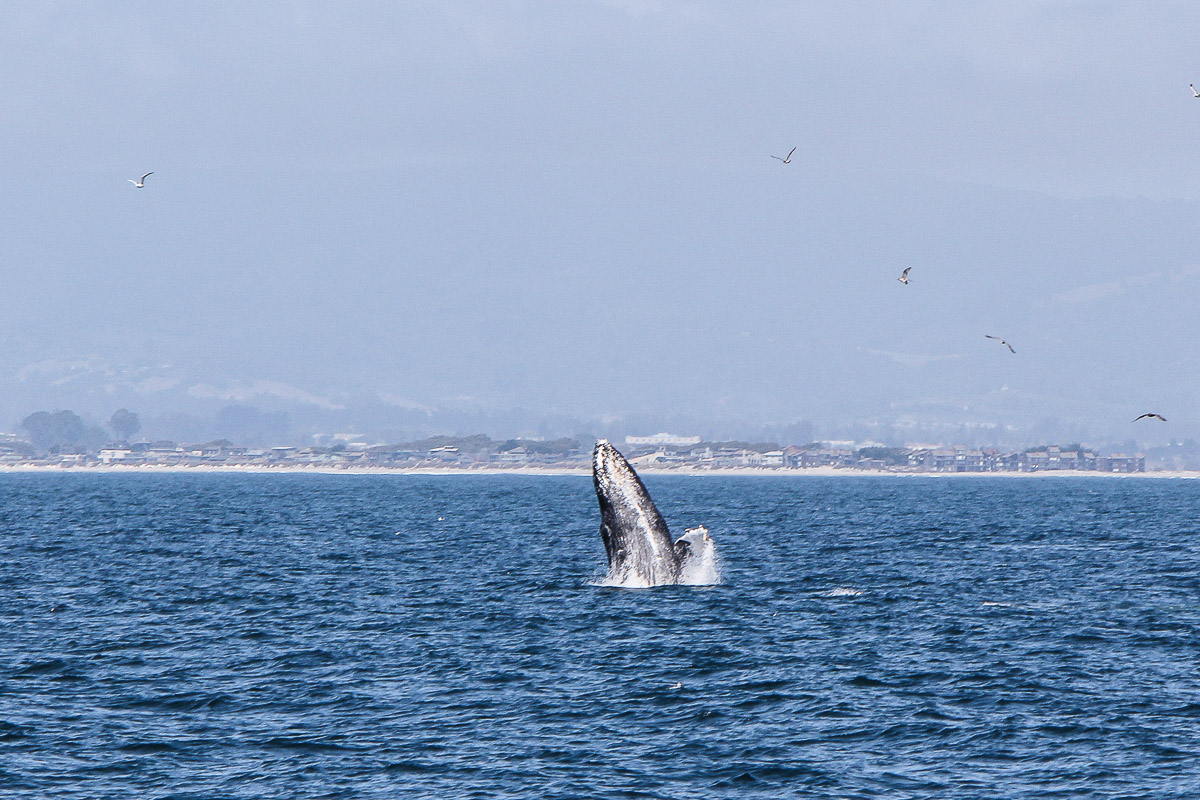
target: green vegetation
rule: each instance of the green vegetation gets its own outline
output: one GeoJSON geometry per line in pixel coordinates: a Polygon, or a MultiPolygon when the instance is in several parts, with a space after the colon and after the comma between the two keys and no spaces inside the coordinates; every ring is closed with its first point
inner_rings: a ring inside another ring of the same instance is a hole
{"type": "Polygon", "coordinates": [[[490,437],[482,434],[467,436],[434,436],[415,441],[397,445],[396,449],[427,452],[439,448],[454,448],[463,453],[480,453],[493,452],[496,444],[490,437]]]}
{"type": "Polygon", "coordinates": [[[140,420],[137,414],[129,411],[123,407],[114,412],[108,423],[108,427],[120,440],[127,440],[137,432],[141,427],[140,420]]]}
{"type": "Polygon", "coordinates": [[[509,439],[502,442],[494,440],[482,433],[468,436],[453,436],[441,435],[395,445],[392,449],[419,452],[427,452],[441,448],[452,448],[463,454],[501,453],[523,448],[530,454],[549,455],[565,455],[579,449],[579,440],[565,437],[549,441],[518,439],[509,439]]]}
{"type": "Polygon", "coordinates": [[[98,448],[106,438],[103,430],[96,427],[87,427],[78,415],[68,410],[52,412],[40,411],[29,415],[20,424],[30,435],[31,442],[38,451],[60,452],[77,448],[92,450],[98,448]]]}
{"type": "Polygon", "coordinates": [[[708,447],[715,451],[723,449],[746,450],[761,453],[779,450],[783,449],[778,443],[770,442],[760,442],[756,443],[732,440],[733,441],[705,442],[687,447],[688,450],[692,449],[708,447]]]}
{"type": "Polygon", "coordinates": [[[1038,452],[1045,452],[1051,447],[1059,447],[1060,452],[1070,452],[1081,453],[1086,449],[1080,443],[1072,443],[1066,446],[1050,445],[1041,445],[1025,448],[1023,452],[1027,453],[1038,452]]]}
{"type": "Polygon", "coordinates": [[[507,440],[498,446],[498,452],[507,452],[522,446],[529,454],[554,455],[565,455],[579,448],[579,441],[565,437],[551,441],[541,441],[517,439],[507,440]]]}
{"type": "Polygon", "coordinates": [[[883,461],[885,465],[900,466],[908,464],[909,449],[904,448],[882,447],[864,447],[856,452],[859,457],[883,461]]]}

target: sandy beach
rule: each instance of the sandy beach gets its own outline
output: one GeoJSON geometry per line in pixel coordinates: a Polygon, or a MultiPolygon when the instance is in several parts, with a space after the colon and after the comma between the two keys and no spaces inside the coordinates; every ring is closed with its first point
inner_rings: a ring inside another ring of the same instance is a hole
{"type": "MultiPolygon", "coordinates": [[[[0,473],[86,473],[109,474],[150,473],[230,473],[263,474],[366,475],[479,476],[591,476],[588,468],[547,468],[525,467],[501,469],[351,467],[227,465],[66,465],[13,464],[0,466],[0,473]]],[[[669,475],[696,477],[774,477],[778,478],[835,477],[930,478],[944,479],[967,478],[1104,478],[1200,479],[1200,471],[1180,470],[1163,470],[1133,473],[1066,470],[1054,470],[1034,472],[895,472],[829,467],[816,467],[800,469],[740,468],[703,469],[682,468],[670,469],[643,468],[638,470],[639,474],[656,476],[669,475]]]]}

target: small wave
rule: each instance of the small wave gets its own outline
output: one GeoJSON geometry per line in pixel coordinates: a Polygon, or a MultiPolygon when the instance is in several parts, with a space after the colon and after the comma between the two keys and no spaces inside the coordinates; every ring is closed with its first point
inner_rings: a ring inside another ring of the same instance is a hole
{"type": "Polygon", "coordinates": [[[180,749],[169,742],[161,741],[150,741],[146,742],[132,742],[120,745],[117,749],[123,752],[138,754],[158,754],[165,753],[176,752],[180,749]]]}
{"type": "Polygon", "coordinates": [[[186,712],[221,709],[228,706],[233,702],[234,698],[226,694],[209,694],[197,692],[187,692],[183,693],[174,693],[148,697],[141,697],[129,700],[124,703],[125,707],[158,709],[166,711],[181,711],[186,712]]]}
{"type": "Polygon", "coordinates": [[[311,738],[305,738],[297,736],[277,736],[267,740],[262,744],[267,747],[310,752],[326,752],[347,751],[353,749],[331,740],[327,737],[311,738]]]}
{"type": "Polygon", "coordinates": [[[393,773],[435,773],[441,768],[435,764],[411,760],[389,762],[384,768],[386,772],[393,773]]]}
{"type": "Polygon", "coordinates": [[[816,779],[823,784],[826,773],[819,768],[806,764],[763,764],[734,766],[722,771],[728,775],[715,781],[710,785],[714,788],[728,789],[775,786],[785,786],[800,779],[809,780],[816,779]]]}
{"type": "Polygon", "coordinates": [[[335,663],[337,660],[334,654],[326,650],[316,648],[283,654],[274,658],[273,663],[276,667],[285,669],[315,667],[324,666],[335,663]]]}
{"type": "Polygon", "coordinates": [[[887,683],[865,675],[858,675],[845,681],[847,685],[857,688],[869,688],[884,687],[888,685],[887,683]]]}
{"type": "Polygon", "coordinates": [[[69,666],[66,660],[58,658],[52,658],[52,659],[37,661],[27,664],[10,676],[20,678],[64,672],[69,666]]]}
{"type": "Polygon", "coordinates": [[[0,742],[4,742],[24,738],[28,735],[26,729],[21,726],[1,720],[0,721],[0,742]]]}
{"type": "Polygon", "coordinates": [[[790,695],[774,692],[756,695],[733,704],[732,707],[741,711],[745,711],[754,709],[765,706],[776,706],[788,702],[793,699],[790,695]]]}
{"type": "Polygon", "coordinates": [[[864,591],[850,587],[838,587],[821,593],[821,596],[830,597],[856,597],[864,594],[864,591]]]}

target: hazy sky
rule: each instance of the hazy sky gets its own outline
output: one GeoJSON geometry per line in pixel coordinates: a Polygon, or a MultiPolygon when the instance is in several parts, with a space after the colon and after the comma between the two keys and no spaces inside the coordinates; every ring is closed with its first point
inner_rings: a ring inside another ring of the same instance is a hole
{"type": "Polygon", "coordinates": [[[236,401],[271,407],[515,408],[589,416],[633,414],[757,420],[956,420],[1029,425],[1050,417],[1118,437],[1143,410],[1171,419],[1154,437],[1200,435],[1200,154],[1200,105],[1187,86],[1200,80],[1200,6],[1191,3],[1009,2],[998,3],[485,2],[203,4],[10,2],[0,23],[0,144],[5,213],[0,217],[0,431],[40,408],[73,408],[104,417],[121,404],[144,412],[217,408],[236,401]],[[1016,356],[984,337],[988,332],[1011,340],[1016,356]],[[154,170],[141,191],[126,181],[154,170]],[[790,166],[772,159],[797,146],[790,166]],[[911,264],[910,286],[895,280],[911,264]]]}

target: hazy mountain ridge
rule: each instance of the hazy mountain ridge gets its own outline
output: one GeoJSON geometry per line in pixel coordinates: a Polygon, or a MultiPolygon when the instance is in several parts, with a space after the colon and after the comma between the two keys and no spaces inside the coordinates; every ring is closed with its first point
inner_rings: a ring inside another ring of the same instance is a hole
{"type": "Polygon", "coordinates": [[[8,431],[19,431],[21,420],[35,411],[69,409],[79,413],[88,425],[103,427],[115,409],[128,408],[140,414],[143,438],[198,442],[225,439],[248,445],[309,444],[315,436],[352,435],[368,443],[411,441],[430,436],[484,434],[499,439],[613,438],[664,431],[699,435],[708,440],[769,440],[799,445],[814,440],[845,440],[899,446],[915,443],[949,443],[1016,447],[1055,441],[1078,441],[1131,449],[1131,441],[1160,446],[1185,436],[1176,427],[1134,426],[1125,418],[1106,428],[1088,422],[1089,405],[1055,394],[1036,395],[1007,390],[988,392],[956,404],[941,399],[895,404],[871,416],[773,418],[718,409],[707,415],[672,411],[591,414],[544,411],[520,407],[496,408],[470,397],[425,403],[405,398],[361,392],[351,395],[324,394],[278,381],[202,379],[175,365],[135,366],[112,365],[93,357],[26,365],[12,383],[14,389],[0,400],[8,431]],[[1076,413],[1077,417],[1049,415],[1050,407],[1076,413]]]}
{"type": "Polygon", "coordinates": [[[1200,211],[1200,166],[1192,157],[1200,107],[1187,88],[1200,14],[1184,7],[1104,10],[1037,2],[984,9],[902,4],[886,9],[778,4],[740,10],[709,3],[648,3],[635,15],[596,4],[474,8],[468,27],[456,6],[344,10],[212,9],[197,26],[196,11],[37,7],[4,33],[10,109],[0,128],[9,221],[0,249],[6,303],[0,324],[0,424],[10,427],[32,411],[71,408],[100,421],[120,406],[139,411],[146,423],[204,432],[225,406],[288,414],[289,430],[409,435],[486,429],[500,436],[680,430],[716,437],[763,438],[775,427],[807,422],[818,436],[849,438],[858,428],[897,438],[993,435],[1038,443],[1041,428],[1075,439],[1198,437],[1200,256],[1191,233],[1200,211]],[[1166,415],[1169,427],[1127,426],[1145,410],[1166,415]],[[119,32],[143,30],[136,49],[119,32]],[[790,165],[769,158],[796,149],[790,165]],[[126,181],[154,171],[141,189],[126,181]],[[1015,355],[983,335],[1011,341],[1015,355]]]}

